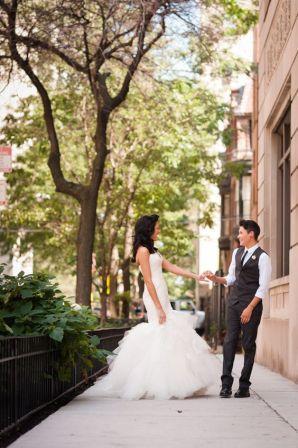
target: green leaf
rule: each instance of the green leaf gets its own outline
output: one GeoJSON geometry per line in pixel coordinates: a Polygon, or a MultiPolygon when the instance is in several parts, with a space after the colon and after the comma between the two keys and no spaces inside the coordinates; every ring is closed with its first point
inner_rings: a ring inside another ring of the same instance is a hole
{"type": "Polygon", "coordinates": [[[90,359],[86,358],[83,358],[82,360],[87,367],[91,368],[93,367],[93,363],[90,359]]]}
{"type": "Polygon", "coordinates": [[[3,302],[5,306],[9,301],[11,297],[11,293],[9,292],[5,294],[3,298],[3,302]]]}
{"type": "Polygon", "coordinates": [[[113,355],[111,354],[113,353],[109,351],[104,349],[97,349],[94,354],[94,357],[99,360],[102,361],[106,361],[107,356],[113,355]]]}
{"type": "Polygon", "coordinates": [[[36,315],[44,314],[45,312],[46,311],[42,308],[38,308],[40,309],[34,309],[30,311],[30,314],[31,316],[36,315]]]}
{"type": "Polygon", "coordinates": [[[105,356],[113,355],[112,354],[112,352],[108,350],[102,349],[100,349],[101,354],[105,356]]]}
{"type": "Polygon", "coordinates": [[[19,314],[24,315],[28,314],[32,309],[33,305],[34,304],[30,301],[20,305],[17,310],[19,314]]]}
{"type": "Polygon", "coordinates": [[[0,321],[0,329],[1,327],[3,328],[11,334],[13,334],[13,331],[11,327],[7,325],[3,320],[1,323],[0,321]]]}
{"type": "Polygon", "coordinates": [[[100,342],[100,338],[96,335],[93,335],[90,339],[91,344],[94,346],[98,346],[100,342]]]}
{"type": "Polygon", "coordinates": [[[19,314],[14,311],[8,311],[2,310],[4,311],[0,311],[0,318],[4,318],[15,317],[19,314]]]}
{"type": "Polygon", "coordinates": [[[19,336],[23,334],[24,334],[25,330],[25,326],[21,324],[17,324],[12,326],[13,333],[15,336],[19,336]]]}
{"type": "Polygon", "coordinates": [[[44,318],[44,322],[52,324],[51,323],[57,322],[56,321],[58,320],[58,316],[54,315],[49,315],[44,318]]]}
{"type": "Polygon", "coordinates": [[[54,340],[60,342],[63,340],[64,332],[64,330],[60,327],[56,327],[54,330],[49,333],[49,336],[54,340]]]}
{"type": "Polygon", "coordinates": [[[21,294],[23,298],[29,298],[34,296],[34,291],[27,289],[21,289],[21,294]]]}

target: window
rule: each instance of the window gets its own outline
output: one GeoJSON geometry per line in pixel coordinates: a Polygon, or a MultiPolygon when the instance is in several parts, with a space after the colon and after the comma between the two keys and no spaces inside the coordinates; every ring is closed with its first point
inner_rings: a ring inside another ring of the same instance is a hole
{"type": "Polygon", "coordinates": [[[290,240],[290,217],[291,213],[290,204],[290,191],[291,173],[290,169],[291,129],[291,110],[288,108],[283,118],[276,131],[278,138],[277,190],[277,215],[278,219],[277,226],[277,242],[278,264],[277,271],[278,277],[289,275],[289,262],[290,240]]]}
{"type": "Polygon", "coordinates": [[[251,175],[248,173],[240,176],[240,178],[236,180],[235,187],[235,211],[237,222],[241,219],[249,219],[251,214],[251,175]]]}
{"type": "Polygon", "coordinates": [[[230,206],[230,194],[224,194],[222,197],[222,227],[221,225],[222,232],[222,236],[226,236],[230,234],[230,213],[231,215],[230,206]]]}
{"type": "Polygon", "coordinates": [[[241,219],[242,217],[245,219],[249,219],[251,214],[251,176],[249,175],[244,175],[242,178],[242,214],[241,219]]]}
{"type": "Polygon", "coordinates": [[[234,198],[235,204],[235,217],[238,225],[239,220],[241,219],[240,216],[240,197],[241,187],[239,179],[235,179],[235,200],[234,198]]]}

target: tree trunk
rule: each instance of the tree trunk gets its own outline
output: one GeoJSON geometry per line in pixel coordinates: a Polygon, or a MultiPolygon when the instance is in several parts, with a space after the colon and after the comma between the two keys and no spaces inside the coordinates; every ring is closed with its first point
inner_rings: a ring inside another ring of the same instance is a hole
{"type": "Polygon", "coordinates": [[[103,267],[102,274],[102,285],[101,304],[101,324],[102,324],[106,321],[107,317],[107,308],[108,292],[108,288],[107,281],[108,283],[108,278],[105,267],[103,267]]]}
{"type": "Polygon", "coordinates": [[[76,281],[76,302],[82,305],[90,306],[92,278],[92,257],[94,240],[96,216],[97,197],[92,199],[89,198],[82,201],[81,206],[81,211],[77,241],[77,268],[76,272],[77,276],[76,281]]]}
{"type": "Polygon", "coordinates": [[[109,299],[110,310],[113,316],[114,317],[118,317],[119,310],[119,306],[115,303],[115,298],[117,293],[118,281],[119,262],[119,258],[118,247],[114,246],[112,251],[110,265],[109,274],[110,272],[110,297],[109,295],[110,301],[109,299]]]}
{"type": "Polygon", "coordinates": [[[117,303],[116,302],[116,296],[118,283],[117,280],[118,274],[114,274],[111,270],[110,277],[110,288],[109,303],[109,307],[111,314],[112,317],[117,318],[119,314],[119,307],[117,303]]]}
{"type": "Polygon", "coordinates": [[[123,281],[124,291],[125,295],[124,295],[122,311],[124,319],[125,318],[129,318],[130,304],[131,295],[130,294],[130,290],[131,286],[130,281],[130,258],[126,258],[123,263],[122,265],[123,275],[123,281]]]}
{"type": "MultiPolygon", "coordinates": [[[[130,307],[131,299],[131,290],[130,267],[130,262],[132,247],[132,226],[129,218],[126,223],[124,239],[124,257],[122,265],[123,277],[124,295],[123,306],[122,311],[124,318],[129,318],[130,307]]],[[[132,206],[130,202],[128,210],[128,215],[132,217],[132,206]]]]}

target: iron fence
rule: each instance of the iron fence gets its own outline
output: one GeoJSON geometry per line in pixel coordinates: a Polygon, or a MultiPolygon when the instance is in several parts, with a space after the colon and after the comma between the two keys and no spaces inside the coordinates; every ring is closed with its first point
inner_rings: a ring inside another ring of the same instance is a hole
{"type": "MultiPolygon", "coordinates": [[[[88,372],[88,376],[84,376],[78,364],[72,370],[70,381],[60,381],[54,373],[54,363],[58,360],[59,352],[56,344],[47,336],[0,337],[0,439],[31,416],[65,395],[70,394],[76,394],[76,390],[85,383],[90,382],[103,373],[107,366],[99,361],[94,359],[93,367],[88,372]]],[[[111,351],[117,347],[119,341],[129,328],[112,328],[88,332],[100,337],[99,347],[111,351]]]]}
{"type": "MultiPolygon", "coordinates": [[[[213,287],[210,304],[209,317],[209,336],[210,342],[215,350],[217,347],[223,343],[223,339],[226,326],[226,314],[225,293],[225,289],[223,285],[214,283],[213,287]]],[[[218,276],[223,276],[222,270],[220,270],[215,273],[218,276]]]]}

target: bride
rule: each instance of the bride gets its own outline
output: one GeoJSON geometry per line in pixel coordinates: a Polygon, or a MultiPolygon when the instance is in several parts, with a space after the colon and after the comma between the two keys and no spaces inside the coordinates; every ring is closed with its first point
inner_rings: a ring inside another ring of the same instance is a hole
{"type": "Polygon", "coordinates": [[[157,215],[145,215],[138,220],[135,227],[135,234],[133,248],[133,261],[137,263],[144,278],[145,286],[143,298],[148,317],[148,323],[141,323],[131,329],[120,342],[118,347],[108,359],[109,367],[109,373],[97,381],[96,391],[100,396],[133,399],[149,398],[154,399],[186,398],[191,396],[204,394],[215,379],[216,365],[216,359],[207,343],[193,330],[190,316],[181,314],[171,308],[167,287],[162,271],[164,269],[174,274],[199,281],[205,278],[172,264],[164,258],[154,246],[160,232],[160,228],[157,215]]]}

